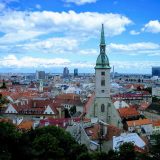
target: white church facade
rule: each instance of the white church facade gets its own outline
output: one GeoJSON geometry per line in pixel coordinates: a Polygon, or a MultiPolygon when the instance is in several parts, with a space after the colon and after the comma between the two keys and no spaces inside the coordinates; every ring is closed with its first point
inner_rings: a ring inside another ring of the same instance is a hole
{"type": "Polygon", "coordinates": [[[116,126],[120,128],[122,127],[121,119],[116,109],[111,100],[110,95],[110,70],[111,68],[109,64],[109,60],[106,54],[106,47],[104,33],[104,28],[102,23],[101,35],[100,44],[100,53],[97,58],[95,69],[95,97],[93,102],[89,110],[89,118],[96,117],[100,120],[105,122],[106,123],[116,126]]]}

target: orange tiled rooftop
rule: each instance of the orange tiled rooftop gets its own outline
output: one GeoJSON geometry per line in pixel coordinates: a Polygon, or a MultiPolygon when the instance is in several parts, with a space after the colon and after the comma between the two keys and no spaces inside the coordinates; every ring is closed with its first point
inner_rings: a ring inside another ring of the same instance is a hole
{"type": "Polygon", "coordinates": [[[139,112],[134,108],[128,107],[130,108],[119,108],[118,111],[121,117],[135,116],[139,115],[139,112]]]}
{"type": "Polygon", "coordinates": [[[134,126],[138,126],[143,125],[152,124],[152,121],[149,119],[138,119],[140,120],[128,121],[127,120],[127,124],[129,127],[134,126]]]}

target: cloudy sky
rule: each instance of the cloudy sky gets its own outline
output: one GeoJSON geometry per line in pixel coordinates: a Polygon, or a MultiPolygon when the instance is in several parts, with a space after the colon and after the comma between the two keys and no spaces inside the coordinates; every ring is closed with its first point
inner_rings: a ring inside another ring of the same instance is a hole
{"type": "Polygon", "coordinates": [[[74,68],[78,68],[80,72],[89,72],[94,73],[94,68],[97,56],[99,53],[99,45],[101,25],[103,23],[104,25],[107,49],[106,52],[109,58],[111,67],[114,66],[115,71],[122,73],[151,73],[151,66],[160,66],[160,0],[0,0],[0,72],[35,72],[35,70],[44,70],[47,72],[62,72],[63,67],[68,67],[71,73],[74,68]]]}

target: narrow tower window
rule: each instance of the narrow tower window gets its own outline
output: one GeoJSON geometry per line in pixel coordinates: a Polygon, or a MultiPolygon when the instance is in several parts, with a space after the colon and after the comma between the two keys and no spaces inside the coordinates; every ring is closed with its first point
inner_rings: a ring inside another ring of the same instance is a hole
{"type": "Polygon", "coordinates": [[[101,72],[101,75],[104,76],[105,76],[105,72],[101,72]]]}
{"type": "Polygon", "coordinates": [[[101,80],[101,86],[105,86],[105,80],[101,80]]]}
{"type": "Polygon", "coordinates": [[[101,106],[101,112],[105,112],[105,105],[103,103],[101,106]]]}

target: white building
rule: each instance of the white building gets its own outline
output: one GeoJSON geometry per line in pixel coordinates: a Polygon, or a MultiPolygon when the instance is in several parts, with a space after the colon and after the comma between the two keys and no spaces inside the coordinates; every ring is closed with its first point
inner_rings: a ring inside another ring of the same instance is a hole
{"type": "Polygon", "coordinates": [[[140,148],[144,149],[146,144],[145,143],[138,135],[137,133],[125,133],[121,134],[121,135],[117,137],[113,136],[113,150],[119,150],[120,145],[121,145],[126,142],[131,142],[136,146],[140,147],[140,148]]]}
{"type": "Polygon", "coordinates": [[[148,135],[152,135],[153,129],[153,125],[151,120],[149,119],[138,119],[140,120],[128,121],[127,120],[128,131],[130,132],[137,131],[135,132],[140,133],[148,135]]]}
{"type": "Polygon", "coordinates": [[[114,102],[114,105],[116,109],[122,108],[126,108],[127,107],[128,109],[129,105],[124,101],[118,100],[114,102]]]}

